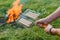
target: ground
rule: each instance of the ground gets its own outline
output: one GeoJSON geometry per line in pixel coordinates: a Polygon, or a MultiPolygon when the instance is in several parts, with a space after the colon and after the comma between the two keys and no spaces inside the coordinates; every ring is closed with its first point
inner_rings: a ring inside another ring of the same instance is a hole
{"type": "MultiPolygon", "coordinates": [[[[60,40],[60,37],[56,35],[51,35],[44,32],[42,28],[39,27],[34,25],[34,26],[31,27],[33,28],[21,28],[15,29],[11,26],[8,24],[2,27],[0,25],[0,31],[2,30],[2,32],[0,32],[0,39],[1,40],[60,40]]],[[[41,13],[40,18],[40,19],[45,17],[50,14],[57,9],[60,5],[60,0],[21,0],[21,2],[24,6],[23,7],[23,12],[27,9],[31,9],[36,11],[37,12],[41,13]]],[[[12,4],[14,0],[0,0],[0,17],[3,17],[8,9],[12,7],[12,4]]],[[[60,23],[60,19],[58,19],[54,21],[51,23],[55,28],[60,28],[60,24],[58,23],[60,23]]]]}

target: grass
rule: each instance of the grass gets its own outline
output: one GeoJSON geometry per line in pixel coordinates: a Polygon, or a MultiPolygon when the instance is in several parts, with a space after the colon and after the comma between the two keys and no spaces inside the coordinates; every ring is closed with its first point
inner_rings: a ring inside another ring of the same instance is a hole
{"type": "MultiPolygon", "coordinates": [[[[0,31],[4,31],[2,32],[0,32],[0,40],[60,40],[60,37],[55,35],[51,35],[44,32],[43,29],[38,27],[39,26],[34,26],[31,28],[21,28],[15,29],[11,26],[8,24],[2,27],[0,27],[0,31]]],[[[27,9],[31,9],[37,11],[35,12],[40,12],[42,15],[39,17],[41,18],[45,17],[50,14],[54,11],[56,10],[56,7],[57,9],[60,5],[60,0],[24,0],[26,1],[22,0],[20,1],[22,2],[24,6],[23,7],[23,11],[25,11],[27,9]]],[[[14,0],[0,0],[0,17],[4,16],[4,15],[9,8],[11,7],[14,0]]],[[[58,19],[56,20],[51,23],[54,27],[59,28],[60,28],[60,19],[58,19]]]]}

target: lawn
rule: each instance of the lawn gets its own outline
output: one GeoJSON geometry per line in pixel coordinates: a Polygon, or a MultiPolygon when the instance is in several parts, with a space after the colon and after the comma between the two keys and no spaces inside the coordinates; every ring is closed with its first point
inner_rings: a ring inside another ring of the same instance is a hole
{"type": "MultiPolygon", "coordinates": [[[[6,24],[6,25],[2,27],[0,25],[0,40],[60,40],[60,37],[55,35],[51,35],[44,32],[42,28],[40,28],[37,26],[35,26],[35,25],[30,28],[21,28],[15,29],[11,26],[8,24],[6,24]]],[[[57,9],[60,5],[60,0],[21,0],[21,2],[23,5],[23,12],[27,9],[31,9],[37,12],[41,13],[40,19],[45,17],[50,14],[57,9]]],[[[6,12],[10,7],[11,9],[12,4],[14,0],[0,0],[0,17],[3,17],[6,13],[6,12]]],[[[59,28],[60,24],[58,23],[60,23],[60,19],[58,19],[56,20],[51,23],[55,28],[59,28]]]]}

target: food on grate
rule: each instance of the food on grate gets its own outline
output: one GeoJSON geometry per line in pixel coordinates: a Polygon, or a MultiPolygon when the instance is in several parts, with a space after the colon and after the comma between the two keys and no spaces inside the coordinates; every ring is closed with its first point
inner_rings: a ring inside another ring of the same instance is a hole
{"type": "Polygon", "coordinates": [[[25,15],[33,19],[37,19],[39,15],[35,13],[29,12],[28,11],[25,15]]]}
{"type": "Polygon", "coordinates": [[[24,24],[24,25],[29,27],[32,23],[32,22],[27,20],[23,18],[22,18],[18,21],[23,24],[24,24]]]}

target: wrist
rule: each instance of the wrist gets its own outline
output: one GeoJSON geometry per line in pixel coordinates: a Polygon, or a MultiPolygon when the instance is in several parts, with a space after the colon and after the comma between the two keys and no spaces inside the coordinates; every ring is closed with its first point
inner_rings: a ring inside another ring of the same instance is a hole
{"type": "Polygon", "coordinates": [[[44,22],[45,24],[49,24],[50,20],[50,19],[46,17],[44,22]]]}
{"type": "Polygon", "coordinates": [[[45,32],[50,33],[51,33],[52,25],[48,24],[48,25],[44,30],[45,32]]]}
{"type": "Polygon", "coordinates": [[[48,24],[48,21],[47,20],[49,19],[45,18],[44,19],[43,24],[48,24]]]}

